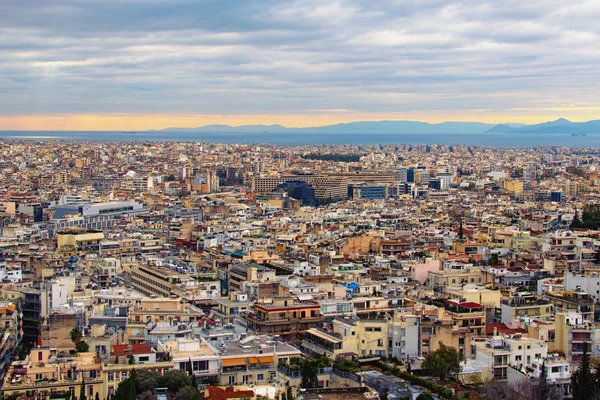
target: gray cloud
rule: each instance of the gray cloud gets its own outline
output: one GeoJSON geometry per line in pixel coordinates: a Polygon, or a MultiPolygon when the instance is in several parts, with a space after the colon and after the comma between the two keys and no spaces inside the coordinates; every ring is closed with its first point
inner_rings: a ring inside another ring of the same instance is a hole
{"type": "Polygon", "coordinates": [[[288,1],[188,0],[55,0],[4,0],[0,22],[0,114],[134,112],[251,114],[255,113],[300,113],[311,110],[341,109],[378,112],[449,110],[455,111],[552,108],[567,104],[598,105],[597,83],[600,77],[598,44],[600,7],[597,1],[541,1],[489,0],[441,1],[300,0],[288,1]]]}

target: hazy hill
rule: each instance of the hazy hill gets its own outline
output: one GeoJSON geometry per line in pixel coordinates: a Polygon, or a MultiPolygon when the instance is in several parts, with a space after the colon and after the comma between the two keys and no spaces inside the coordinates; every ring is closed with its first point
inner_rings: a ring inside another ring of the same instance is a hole
{"type": "Polygon", "coordinates": [[[288,132],[295,133],[328,133],[333,134],[366,133],[391,134],[395,133],[414,134],[436,134],[503,133],[600,133],[600,120],[577,123],[561,118],[554,121],[530,125],[516,124],[490,124],[475,122],[445,122],[433,124],[425,122],[400,120],[368,121],[345,123],[316,127],[296,128],[290,128],[280,125],[247,125],[234,127],[229,125],[209,125],[193,128],[179,128],[175,127],[165,129],[161,131],[228,133],[284,133],[288,132]]]}

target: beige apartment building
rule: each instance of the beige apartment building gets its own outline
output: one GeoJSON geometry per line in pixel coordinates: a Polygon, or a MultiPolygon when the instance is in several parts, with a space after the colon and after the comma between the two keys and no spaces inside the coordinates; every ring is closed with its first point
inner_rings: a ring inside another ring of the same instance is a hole
{"type": "Polygon", "coordinates": [[[445,292],[447,287],[454,286],[459,286],[462,284],[480,284],[484,283],[484,280],[481,268],[469,265],[462,265],[458,264],[447,266],[442,270],[438,271],[429,271],[426,286],[436,291],[445,292]]]}
{"type": "Polygon", "coordinates": [[[372,356],[387,357],[389,349],[388,330],[388,321],[383,319],[336,318],[333,322],[333,328],[330,332],[319,328],[314,328],[307,330],[303,339],[302,346],[312,353],[319,356],[324,355],[334,360],[340,357],[359,357],[372,356]]]}
{"type": "Polygon", "coordinates": [[[177,292],[180,284],[185,280],[189,279],[188,275],[180,273],[169,268],[149,265],[136,265],[131,267],[131,281],[134,289],[148,296],[155,296],[168,297],[177,292]]]}
{"type": "Polygon", "coordinates": [[[14,361],[6,375],[3,387],[4,396],[19,394],[34,397],[49,395],[53,393],[70,393],[71,399],[79,395],[83,383],[85,383],[84,391],[88,398],[95,398],[96,393],[100,399],[110,398],[114,393],[121,382],[129,377],[129,373],[133,369],[154,370],[161,374],[174,367],[172,362],[158,362],[129,365],[130,364],[105,364],[94,352],[80,353],[74,357],[57,357],[49,347],[35,347],[31,351],[26,361],[14,361]]]}

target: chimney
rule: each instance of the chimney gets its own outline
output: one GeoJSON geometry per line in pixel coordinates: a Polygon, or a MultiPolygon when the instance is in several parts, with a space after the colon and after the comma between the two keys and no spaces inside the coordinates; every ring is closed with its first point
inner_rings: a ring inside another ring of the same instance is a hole
{"type": "Polygon", "coordinates": [[[493,335],[494,337],[497,336],[497,327],[494,327],[493,330],[493,335]]]}

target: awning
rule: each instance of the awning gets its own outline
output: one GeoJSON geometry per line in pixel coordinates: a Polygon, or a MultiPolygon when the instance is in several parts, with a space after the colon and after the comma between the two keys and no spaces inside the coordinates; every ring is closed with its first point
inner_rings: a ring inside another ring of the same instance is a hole
{"type": "Polygon", "coordinates": [[[261,356],[257,358],[261,364],[272,363],[274,360],[273,356],[261,356]]]}
{"type": "Polygon", "coordinates": [[[259,359],[256,357],[249,357],[248,360],[249,364],[253,365],[255,364],[259,364],[259,359]]]}
{"type": "Polygon", "coordinates": [[[244,366],[246,365],[245,360],[244,358],[234,358],[232,359],[223,359],[222,362],[222,366],[225,367],[244,366]]]}

